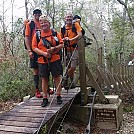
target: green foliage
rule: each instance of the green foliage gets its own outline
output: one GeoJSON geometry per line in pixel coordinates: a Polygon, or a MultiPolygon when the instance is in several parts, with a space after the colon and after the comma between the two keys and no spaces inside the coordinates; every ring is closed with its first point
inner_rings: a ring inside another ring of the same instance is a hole
{"type": "Polygon", "coordinates": [[[43,134],[47,134],[47,125],[45,125],[45,126],[41,128],[41,133],[43,134]]]}
{"type": "Polygon", "coordinates": [[[32,76],[31,71],[27,68],[29,67],[25,64],[25,60],[21,60],[23,61],[21,63],[18,59],[17,61],[19,62],[14,62],[14,58],[12,58],[12,60],[3,61],[1,65],[0,63],[0,73],[1,77],[0,78],[0,100],[4,101],[11,100],[16,100],[20,99],[25,96],[31,93],[33,91],[31,90],[33,86],[31,83],[32,83],[32,76]]]}
{"type": "Polygon", "coordinates": [[[97,61],[97,52],[93,47],[93,46],[89,47],[86,47],[85,50],[85,56],[86,62],[92,62],[90,63],[95,64],[97,61]]]}
{"type": "Polygon", "coordinates": [[[125,112],[133,112],[134,108],[134,106],[130,105],[132,104],[126,104],[128,105],[124,105],[123,110],[125,112]]]}
{"type": "Polygon", "coordinates": [[[127,59],[129,55],[133,50],[134,46],[133,48],[134,44],[133,46],[134,42],[133,44],[134,41],[132,32],[132,28],[130,22],[120,14],[120,17],[119,15],[115,15],[113,18],[113,21],[111,23],[112,34],[113,36],[111,40],[112,49],[110,50],[113,50],[109,53],[112,53],[113,58],[116,59],[118,58],[116,57],[122,53],[124,57],[124,59],[127,59]]]}
{"type": "Polygon", "coordinates": [[[18,99],[23,97],[29,94],[30,90],[30,82],[24,81],[26,80],[21,80],[16,78],[16,79],[13,80],[8,83],[4,84],[1,88],[3,89],[1,89],[2,91],[0,93],[0,100],[6,101],[9,100],[18,100],[18,99]]]}

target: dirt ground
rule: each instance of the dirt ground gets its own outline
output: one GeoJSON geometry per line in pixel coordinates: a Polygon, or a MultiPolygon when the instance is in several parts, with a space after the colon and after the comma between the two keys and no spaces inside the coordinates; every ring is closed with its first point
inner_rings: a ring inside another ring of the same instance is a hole
{"type": "MultiPolygon", "coordinates": [[[[118,131],[106,130],[100,130],[99,128],[93,127],[91,129],[91,134],[134,134],[134,112],[124,112],[123,115],[123,120],[121,124],[120,129],[118,131]]],[[[79,124],[77,121],[77,123],[73,121],[68,122],[67,120],[66,123],[65,121],[63,125],[64,129],[64,133],[67,134],[85,134],[83,133],[85,130],[86,126],[82,124],[79,124]]]]}

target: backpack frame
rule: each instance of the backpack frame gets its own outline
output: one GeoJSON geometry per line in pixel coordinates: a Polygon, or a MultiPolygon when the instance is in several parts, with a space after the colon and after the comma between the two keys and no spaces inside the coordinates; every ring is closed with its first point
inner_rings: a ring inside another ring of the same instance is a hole
{"type": "MultiPolygon", "coordinates": [[[[64,39],[64,36],[66,32],[66,30],[70,30],[65,28],[67,27],[65,25],[61,28],[61,32],[64,39]]],[[[72,29],[71,27],[72,31],[73,32],[77,35],[76,27],[75,26],[75,21],[72,25],[72,29]]],[[[83,37],[85,35],[85,31],[81,26],[82,30],[82,32],[81,30],[83,37]]]]}
{"type": "MultiPolygon", "coordinates": [[[[32,20],[31,20],[29,25],[30,27],[30,36],[32,36],[32,33],[35,28],[35,22],[32,20]]],[[[27,49],[25,41],[25,36],[26,24],[23,31],[24,41],[24,45],[25,49],[27,49]]]]}

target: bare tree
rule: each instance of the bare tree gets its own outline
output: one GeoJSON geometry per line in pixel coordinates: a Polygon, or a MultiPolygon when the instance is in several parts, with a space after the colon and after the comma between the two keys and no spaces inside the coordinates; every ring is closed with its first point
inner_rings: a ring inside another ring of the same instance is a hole
{"type": "Polygon", "coordinates": [[[25,0],[25,5],[26,15],[26,19],[28,19],[28,2],[29,1],[25,0]]]}
{"type": "Polygon", "coordinates": [[[129,11],[128,8],[127,4],[128,2],[127,3],[128,0],[124,2],[121,0],[116,0],[122,5],[123,5],[128,15],[128,17],[130,21],[134,31],[134,23],[131,16],[129,11]]]}
{"type": "Polygon", "coordinates": [[[2,17],[2,22],[3,36],[3,41],[2,41],[4,52],[4,57],[7,57],[7,47],[6,43],[7,45],[6,38],[7,37],[6,33],[5,20],[5,1],[3,0],[3,8],[2,6],[3,10],[2,13],[3,19],[2,17]]]}

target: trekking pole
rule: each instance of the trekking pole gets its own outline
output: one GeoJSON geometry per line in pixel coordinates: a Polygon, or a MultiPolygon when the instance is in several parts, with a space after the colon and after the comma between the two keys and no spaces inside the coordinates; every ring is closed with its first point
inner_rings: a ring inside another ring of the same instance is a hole
{"type": "Polygon", "coordinates": [[[93,110],[94,103],[96,95],[96,90],[93,95],[93,97],[91,105],[89,108],[90,109],[90,113],[89,122],[84,132],[84,134],[90,134],[91,132],[91,122],[93,110]]]}

